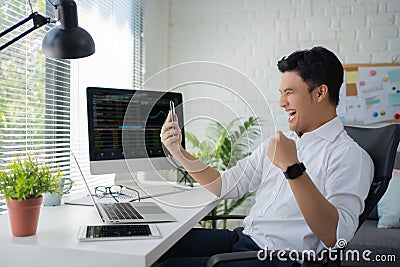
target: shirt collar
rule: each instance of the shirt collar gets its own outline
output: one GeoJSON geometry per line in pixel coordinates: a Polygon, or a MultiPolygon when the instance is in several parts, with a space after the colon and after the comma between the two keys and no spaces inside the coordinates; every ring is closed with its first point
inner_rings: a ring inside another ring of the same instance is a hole
{"type": "Polygon", "coordinates": [[[336,117],[324,124],[318,128],[311,132],[331,142],[335,140],[336,138],[344,129],[342,122],[340,121],[338,117],[336,117]]]}

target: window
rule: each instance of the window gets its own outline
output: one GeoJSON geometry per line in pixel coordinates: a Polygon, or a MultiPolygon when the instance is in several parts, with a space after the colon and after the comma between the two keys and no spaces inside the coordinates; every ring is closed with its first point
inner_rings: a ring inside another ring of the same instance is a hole
{"type": "MultiPolygon", "coordinates": [[[[86,86],[105,86],[125,88],[139,87],[142,83],[142,71],[144,64],[142,35],[143,23],[144,0],[105,0],[101,1],[79,0],[77,2],[79,24],[91,34],[96,44],[96,53],[90,57],[77,60],[58,60],[46,58],[41,51],[41,45],[44,35],[51,26],[42,27],[0,52],[0,163],[11,161],[13,157],[32,153],[46,161],[52,166],[58,166],[69,176],[78,177],[70,159],[70,148],[74,151],[83,170],[88,173],[88,156],[86,110],[86,86]]],[[[5,30],[28,16],[31,12],[27,1],[2,1],[0,9],[0,32],[5,30]]],[[[54,18],[53,7],[42,0],[31,0],[33,10],[54,18]]],[[[32,26],[30,22],[0,39],[0,45],[32,26]]],[[[81,187],[80,179],[76,184],[76,191],[81,187]]],[[[99,177],[87,177],[93,180],[99,177]]],[[[2,208],[0,203],[0,213],[2,208]]]]}
{"type": "MultiPolygon", "coordinates": [[[[46,59],[41,52],[41,41],[48,27],[44,27],[35,31],[7,48],[0,52],[0,160],[4,163],[11,161],[16,156],[24,156],[29,152],[47,162],[51,166],[58,166],[67,173],[69,169],[69,143],[70,129],[69,125],[70,111],[69,103],[70,99],[69,93],[70,63],[65,60],[56,60],[46,59]]],[[[27,3],[18,1],[4,1],[0,10],[0,31],[3,31],[30,15],[31,11],[27,3]]],[[[32,27],[32,23],[29,22],[3,37],[0,41],[2,45],[12,38],[32,27]]],[[[45,1],[32,0],[32,5],[40,14],[46,14],[46,6],[45,1]]]]}
{"type": "MultiPolygon", "coordinates": [[[[111,182],[113,175],[103,175],[91,176],[89,169],[89,154],[87,118],[86,88],[90,86],[117,88],[140,88],[143,81],[142,69],[144,68],[143,25],[144,1],[120,0],[106,0],[102,1],[80,0],[78,6],[79,24],[91,34],[96,44],[96,52],[92,56],[71,62],[71,148],[76,156],[86,178],[93,185],[97,185],[111,182]]],[[[71,162],[72,177],[77,178],[73,189],[80,191],[85,189],[74,162],[71,162]]]]}

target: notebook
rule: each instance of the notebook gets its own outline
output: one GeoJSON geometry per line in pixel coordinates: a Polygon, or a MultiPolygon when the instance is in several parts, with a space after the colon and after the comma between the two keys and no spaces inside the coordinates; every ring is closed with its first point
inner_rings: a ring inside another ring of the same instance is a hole
{"type": "Polygon", "coordinates": [[[141,202],[100,202],[97,198],[92,195],[90,188],[78,162],[74,154],[71,152],[72,155],[76,163],[82,178],[87,189],[91,200],[98,214],[103,222],[108,223],[135,223],[158,222],[167,222],[176,221],[175,218],[165,211],[156,203],[151,201],[141,202]]]}

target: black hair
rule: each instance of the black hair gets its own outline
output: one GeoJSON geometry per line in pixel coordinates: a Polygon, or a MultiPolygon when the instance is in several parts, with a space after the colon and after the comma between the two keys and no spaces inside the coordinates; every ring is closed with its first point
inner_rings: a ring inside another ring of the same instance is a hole
{"type": "Polygon", "coordinates": [[[310,92],[316,87],[323,84],[327,85],[329,94],[329,101],[336,106],[339,104],[339,94],[340,88],[343,82],[343,67],[341,63],[334,53],[323,47],[318,46],[308,50],[302,50],[294,52],[288,56],[282,58],[277,65],[279,70],[283,73],[287,71],[295,71],[309,87],[310,92]]]}

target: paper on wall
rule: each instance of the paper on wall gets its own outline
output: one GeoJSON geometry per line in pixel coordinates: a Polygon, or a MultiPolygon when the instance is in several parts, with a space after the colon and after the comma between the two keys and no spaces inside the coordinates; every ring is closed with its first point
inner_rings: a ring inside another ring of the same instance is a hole
{"type": "Polygon", "coordinates": [[[361,99],[357,96],[348,96],[345,101],[346,105],[346,121],[349,122],[357,124],[361,124],[365,123],[364,108],[363,100],[361,99]]]}
{"type": "Polygon", "coordinates": [[[358,81],[358,73],[356,74],[350,74],[353,76],[349,78],[349,73],[345,71],[343,80],[346,81],[342,85],[340,89],[339,96],[339,104],[336,109],[338,117],[341,121],[348,122],[356,124],[364,124],[364,108],[363,101],[357,96],[346,96],[346,85],[349,80],[354,83],[358,81]],[[356,79],[357,77],[357,80],[353,80],[356,79]]]}
{"type": "Polygon", "coordinates": [[[357,94],[361,100],[364,108],[364,120],[366,124],[384,121],[394,119],[397,115],[395,114],[400,114],[400,106],[397,100],[400,93],[400,82],[397,82],[397,72],[400,67],[359,67],[359,80],[356,84],[357,90],[357,94]]]}

